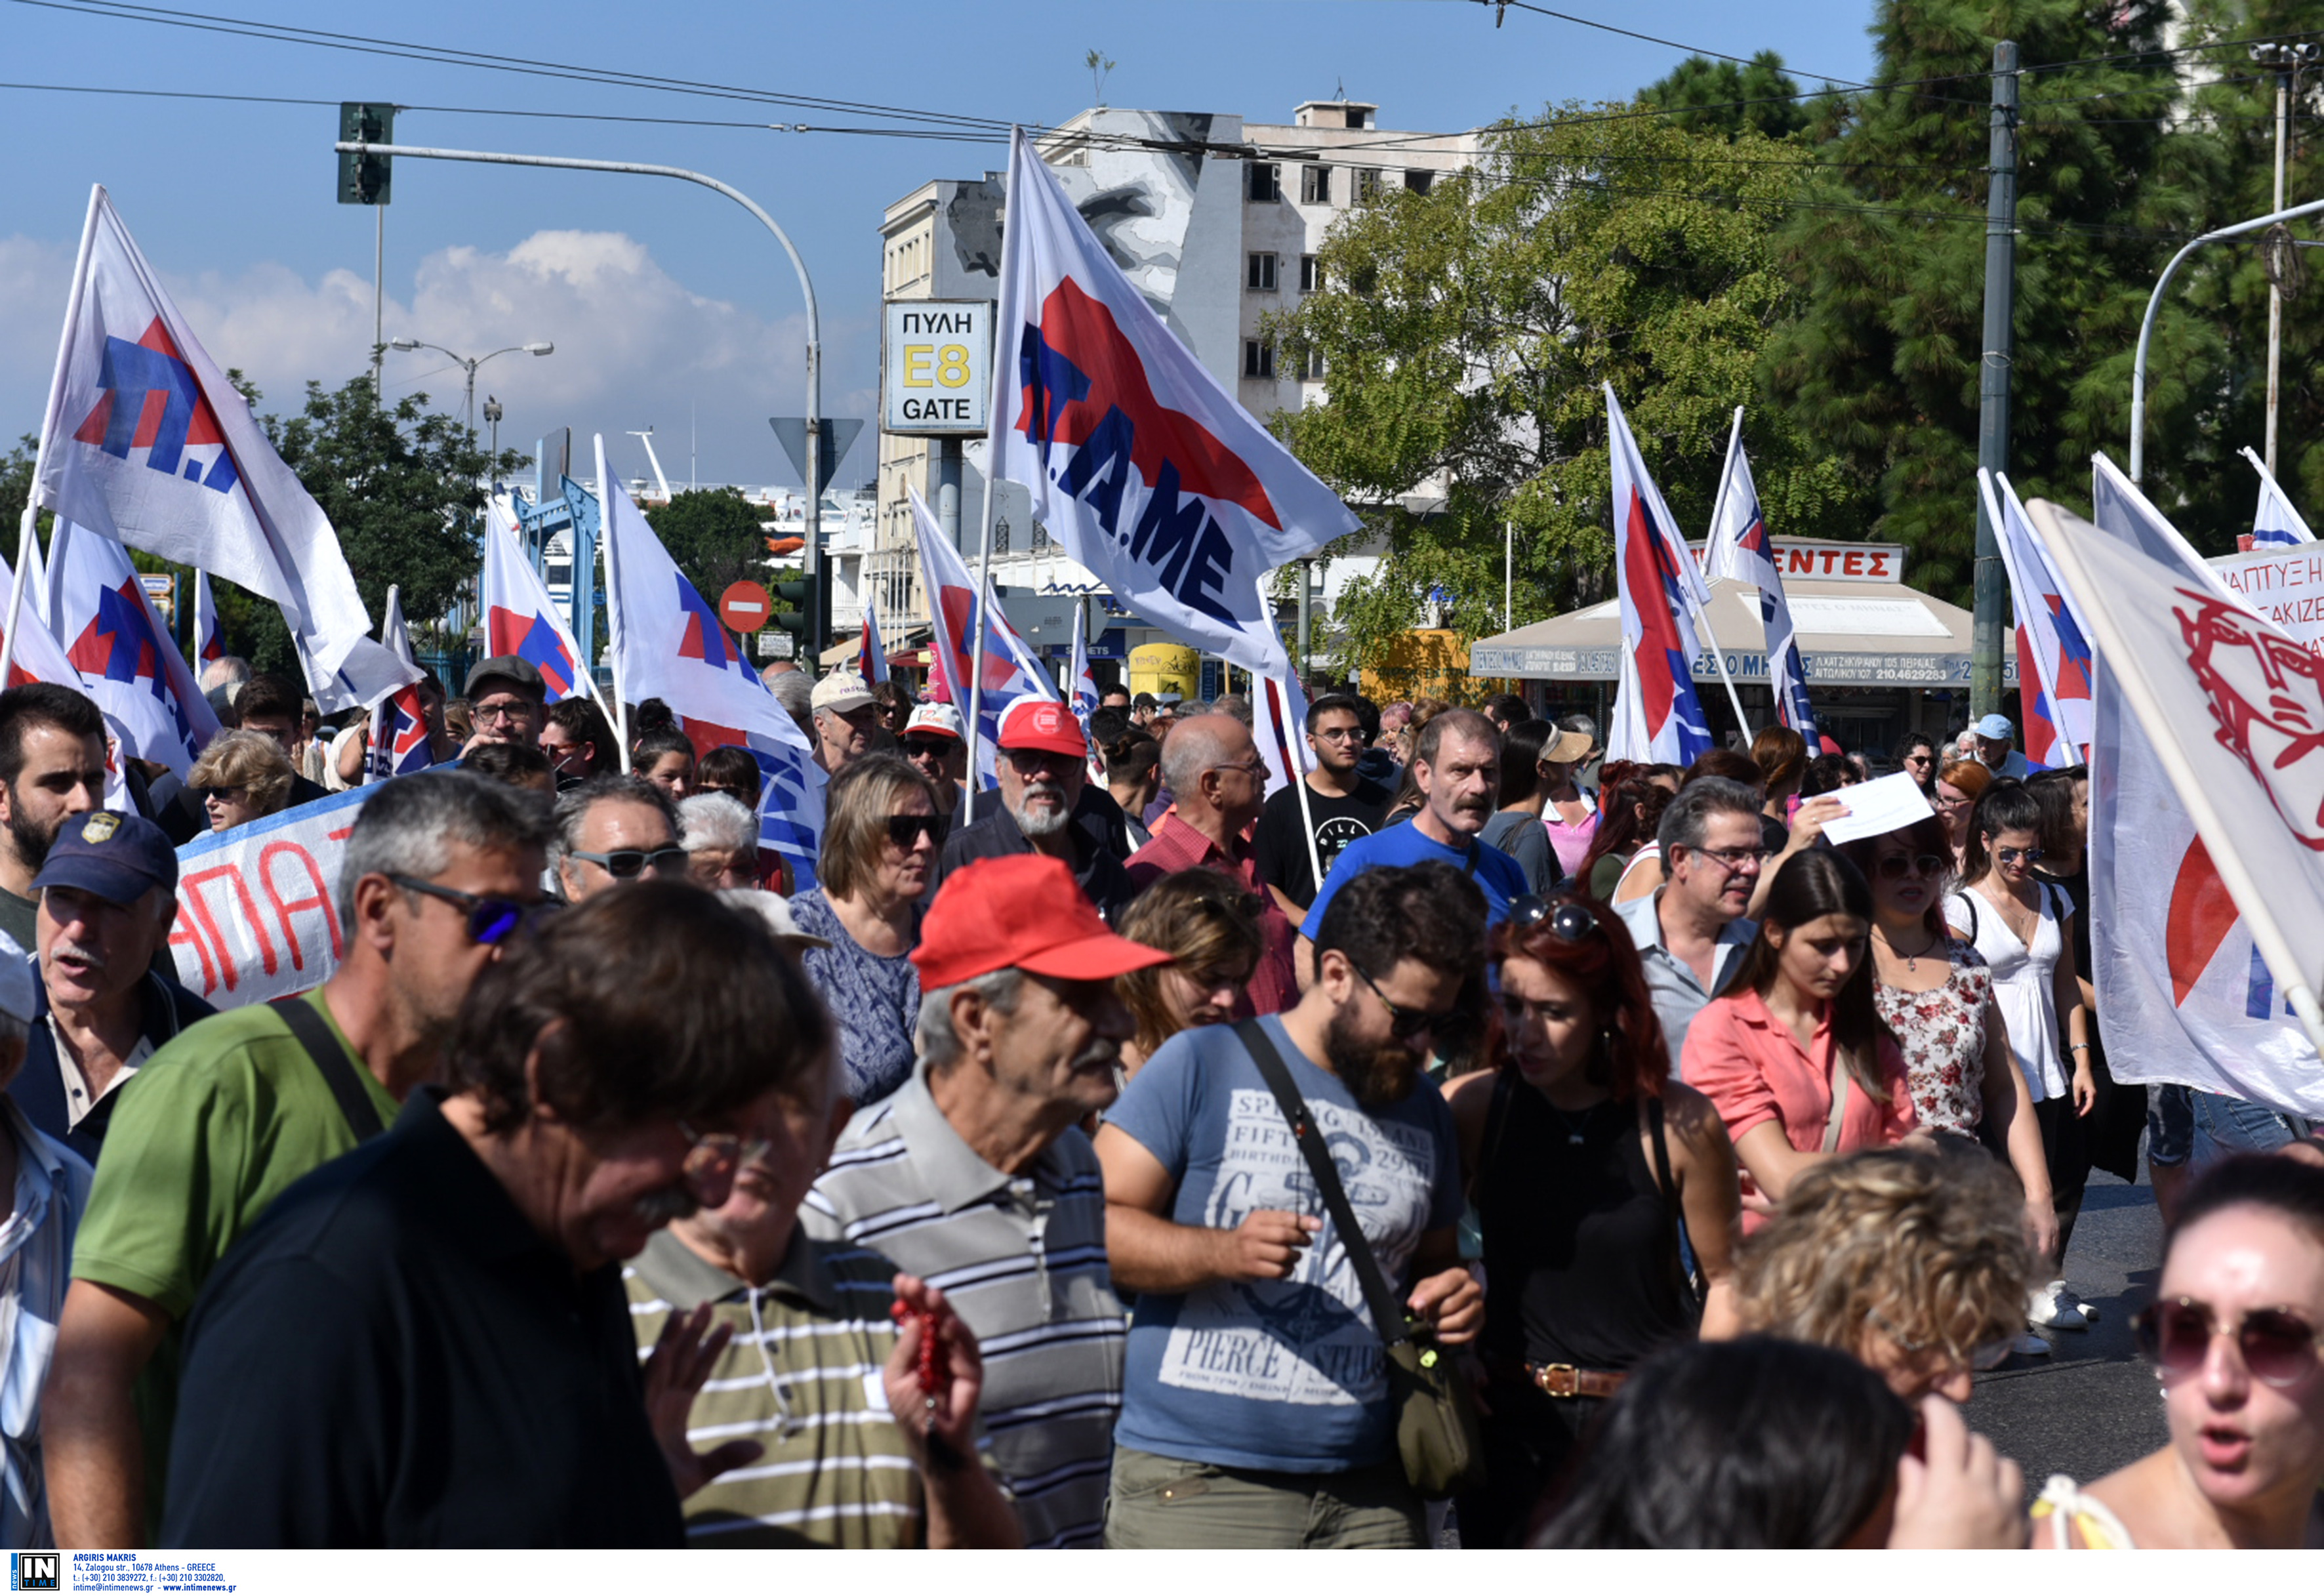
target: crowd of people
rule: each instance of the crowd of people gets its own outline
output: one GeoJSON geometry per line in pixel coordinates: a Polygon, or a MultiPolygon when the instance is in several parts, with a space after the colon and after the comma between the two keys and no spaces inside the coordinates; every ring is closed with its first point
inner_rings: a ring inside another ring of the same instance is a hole
{"type": "Polygon", "coordinates": [[[1110,691],[1085,727],[1065,705],[1028,697],[998,717],[990,787],[972,778],[960,713],[845,671],[768,673],[829,780],[812,883],[758,842],[759,768],[744,749],[699,750],[657,702],[607,717],[506,656],[421,693],[440,768],[384,782],[355,810],[336,896],[337,966],[306,995],[217,1011],[174,978],[179,848],[362,781],[365,730],[327,731],[290,684],[226,660],[204,680],[227,726],[183,779],[133,768],[110,808],[103,720],[80,694],[37,683],[0,693],[1,1317],[7,1324],[0,1536],[21,1546],[656,1545],[913,1547],[2301,1546],[2324,1524],[2324,1145],[2264,1104],[2111,1082],[2089,973],[2085,773],[2027,769],[1998,717],[1868,761],[1775,728],[1681,768],[1602,761],[1595,724],[1500,695],[1474,708],[1319,692],[1301,728],[1313,770],[1272,795],[1242,698],[1195,706],[1110,691]],[[2165,1448],[2103,1480],[2027,1482],[1959,1413],[1977,1374],[2092,1323],[2066,1254],[2091,1169],[2135,1176],[2142,1139],[2168,1228],[2156,1301],[2136,1322],[2169,1420],[2165,1448]],[[1918,821],[1833,845],[1849,786],[1897,770],[1931,800],[1918,821]],[[1429,1426],[1474,1444],[1416,1454],[1429,1426]]]}

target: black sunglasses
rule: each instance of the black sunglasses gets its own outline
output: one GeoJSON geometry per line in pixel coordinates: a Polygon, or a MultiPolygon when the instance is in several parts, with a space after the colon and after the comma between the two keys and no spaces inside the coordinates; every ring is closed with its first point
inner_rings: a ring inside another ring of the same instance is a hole
{"type": "Polygon", "coordinates": [[[1389,1013],[1391,1035],[1398,1039],[1407,1041],[1425,1033],[1432,1033],[1452,1021],[1457,1014],[1457,1009],[1433,1012],[1399,1006],[1388,999],[1373,979],[1351,959],[1349,965],[1389,1013]]]}
{"type": "Polygon", "coordinates": [[[948,820],[945,816],[924,815],[899,815],[888,816],[885,823],[889,841],[900,851],[909,853],[916,847],[920,837],[925,835],[935,846],[941,847],[948,833],[948,820]]]}
{"type": "Polygon", "coordinates": [[[656,875],[678,875],[687,872],[689,862],[687,853],[682,848],[671,846],[651,851],[619,850],[604,853],[571,850],[567,856],[598,864],[617,880],[635,879],[649,869],[656,875]]]}
{"type": "Polygon", "coordinates": [[[1506,921],[1513,930],[1521,931],[1545,925],[1552,935],[1567,943],[1579,943],[1601,931],[1599,922],[1590,909],[1570,898],[1555,898],[1528,893],[1511,903],[1506,921]]]}
{"type": "Polygon", "coordinates": [[[1915,856],[1894,854],[1882,858],[1876,866],[1876,873],[1881,879],[1890,881],[1902,880],[1908,872],[1929,878],[1940,877],[1950,868],[1950,862],[1936,854],[1927,853],[1915,856]]]}
{"type": "Polygon", "coordinates": [[[545,902],[523,903],[507,899],[473,894],[402,874],[389,873],[386,878],[398,888],[449,902],[465,913],[469,938],[480,946],[497,946],[528,927],[530,921],[557,906],[545,902]]]}

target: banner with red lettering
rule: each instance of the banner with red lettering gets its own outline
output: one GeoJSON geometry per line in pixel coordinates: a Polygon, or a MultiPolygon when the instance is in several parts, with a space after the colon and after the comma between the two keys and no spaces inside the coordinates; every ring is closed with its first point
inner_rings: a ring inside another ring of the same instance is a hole
{"type": "Polygon", "coordinates": [[[180,983],[219,1010],[307,992],[329,978],[341,956],[344,936],[335,900],[346,844],[360,805],[381,787],[364,785],[187,844],[180,849],[179,916],[169,941],[180,983]]]}

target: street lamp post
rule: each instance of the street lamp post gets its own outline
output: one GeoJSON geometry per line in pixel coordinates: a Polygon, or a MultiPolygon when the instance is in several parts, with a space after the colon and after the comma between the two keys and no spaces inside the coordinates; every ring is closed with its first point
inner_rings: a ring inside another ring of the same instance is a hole
{"type": "Polygon", "coordinates": [[[400,351],[410,352],[423,348],[445,355],[464,369],[466,379],[464,413],[470,447],[473,448],[475,424],[474,391],[477,368],[490,360],[507,353],[524,352],[540,357],[554,354],[553,342],[539,341],[506,347],[480,357],[466,358],[441,346],[401,336],[389,341],[389,346],[400,351]]]}
{"type": "MultiPolygon", "coordinates": [[[[2276,84],[2273,205],[2278,212],[2284,208],[2286,194],[2290,102],[2296,92],[2300,72],[2314,64],[2321,52],[2315,43],[2270,42],[2254,46],[2249,53],[2255,63],[2276,71],[2276,84]]],[[[2288,235],[2269,239],[2269,327],[2264,462],[2271,475],[2276,471],[2282,301],[2282,263],[2288,251],[2288,235]]]]}

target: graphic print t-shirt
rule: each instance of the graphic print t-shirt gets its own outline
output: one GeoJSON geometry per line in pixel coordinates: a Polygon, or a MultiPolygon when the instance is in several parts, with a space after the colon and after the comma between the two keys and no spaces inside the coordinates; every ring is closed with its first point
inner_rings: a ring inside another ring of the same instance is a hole
{"type": "MultiPolygon", "coordinates": [[[[1301,1472],[1342,1472],[1386,1460],[1394,1447],[1384,1358],[1358,1278],[1275,1098],[1230,1026],[1185,1031],[1167,1043],[1133,1079],[1106,1120],[1149,1150],[1176,1179],[1175,1223],[1231,1230],[1259,1209],[1313,1215],[1323,1223],[1287,1280],[1217,1282],[1184,1295],[1140,1294],[1131,1320],[1118,1442],[1161,1455],[1232,1467],[1301,1472]]],[[[1422,1079],[1401,1102],[1376,1112],[1361,1109],[1337,1076],[1310,1063],[1275,1018],[1262,1019],[1332,1151],[1342,1185],[1392,1290],[1407,1290],[1413,1258],[1424,1232],[1457,1223],[1462,1205],[1454,1130],[1443,1098],[1422,1079]]]]}
{"type": "MultiPolygon", "coordinates": [[[[1298,792],[1287,786],[1268,799],[1251,838],[1259,882],[1278,888],[1303,909],[1312,905],[1317,888],[1306,845],[1298,792]]],[[[1341,852],[1351,843],[1378,830],[1394,799],[1389,789],[1363,780],[1347,796],[1327,795],[1308,788],[1308,812],[1314,817],[1316,852],[1327,877],[1341,852]]]]}

